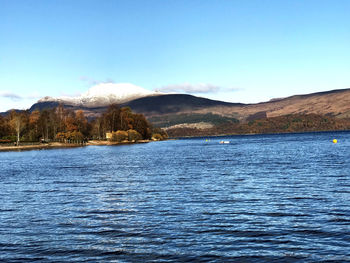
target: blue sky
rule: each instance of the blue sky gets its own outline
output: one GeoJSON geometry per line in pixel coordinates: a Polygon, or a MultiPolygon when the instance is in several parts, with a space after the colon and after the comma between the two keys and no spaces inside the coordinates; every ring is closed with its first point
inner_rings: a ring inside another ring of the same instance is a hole
{"type": "Polygon", "coordinates": [[[118,83],[128,82],[152,90],[187,92],[205,97],[235,102],[259,102],[278,97],[335,89],[350,88],[350,1],[274,0],[232,0],[198,1],[194,0],[122,1],[115,0],[93,1],[65,0],[35,1],[0,0],[0,111],[16,108],[27,108],[42,96],[78,95],[97,83],[111,81],[118,83]]]}

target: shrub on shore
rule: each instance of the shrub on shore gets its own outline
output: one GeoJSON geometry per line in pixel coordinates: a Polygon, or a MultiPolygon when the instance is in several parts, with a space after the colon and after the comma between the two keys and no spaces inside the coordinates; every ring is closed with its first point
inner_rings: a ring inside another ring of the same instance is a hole
{"type": "Polygon", "coordinates": [[[163,140],[163,136],[158,133],[156,133],[152,135],[152,140],[158,140],[156,141],[160,140],[163,140]]]}
{"type": "Polygon", "coordinates": [[[119,130],[115,132],[112,132],[112,136],[111,141],[116,142],[121,142],[127,140],[128,140],[128,132],[120,130],[119,130]]]}
{"type": "Polygon", "coordinates": [[[128,135],[128,140],[131,141],[137,141],[142,139],[142,137],[140,133],[135,130],[131,129],[130,129],[127,131],[128,135]]]}
{"type": "Polygon", "coordinates": [[[78,131],[75,131],[71,132],[61,132],[57,133],[56,138],[56,139],[61,140],[70,140],[79,141],[83,141],[84,137],[82,133],[78,131]]]}

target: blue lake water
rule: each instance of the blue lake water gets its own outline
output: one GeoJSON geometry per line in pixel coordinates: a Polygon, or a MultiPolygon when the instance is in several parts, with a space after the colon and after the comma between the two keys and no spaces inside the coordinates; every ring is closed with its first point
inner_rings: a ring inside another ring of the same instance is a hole
{"type": "Polygon", "coordinates": [[[277,135],[261,135],[212,138],[206,143],[205,138],[180,140],[121,146],[92,146],[81,148],[18,152],[0,152],[0,261],[11,262],[41,261],[48,262],[187,262],[195,261],[206,262],[350,262],[350,132],[277,135]],[[219,144],[219,140],[230,140],[230,144],[225,145],[219,144]],[[339,139],[337,144],[332,143],[333,138],[339,139]]]}

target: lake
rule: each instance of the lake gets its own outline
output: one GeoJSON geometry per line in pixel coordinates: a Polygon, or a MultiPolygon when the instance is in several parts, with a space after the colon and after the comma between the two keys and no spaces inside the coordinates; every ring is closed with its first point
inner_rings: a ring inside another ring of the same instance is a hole
{"type": "Polygon", "coordinates": [[[31,262],[35,261],[58,262],[187,262],[195,261],[206,262],[350,262],[350,132],[345,132],[238,136],[231,137],[188,139],[121,146],[91,146],[80,148],[19,152],[0,152],[0,261],[11,262],[31,262]],[[231,144],[218,144],[222,140],[228,140],[231,144]],[[337,144],[331,143],[334,138],[338,140],[337,144]]]}

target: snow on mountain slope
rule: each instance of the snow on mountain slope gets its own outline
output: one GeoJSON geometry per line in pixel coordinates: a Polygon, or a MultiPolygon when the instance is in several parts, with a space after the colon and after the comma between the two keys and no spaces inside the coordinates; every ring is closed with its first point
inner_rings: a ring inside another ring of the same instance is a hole
{"type": "Polygon", "coordinates": [[[131,100],[153,95],[161,95],[162,93],[150,91],[129,83],[101,83],[92,87],[86,92],[77,97],[72,97],[64,96],[56,98],[48,97],[44,97],[37,102],[42,102],[55,101],[76,106],[97,107],[106,106],[113,103],[117,103],[118,104],[127,102],[131,100]]]}

